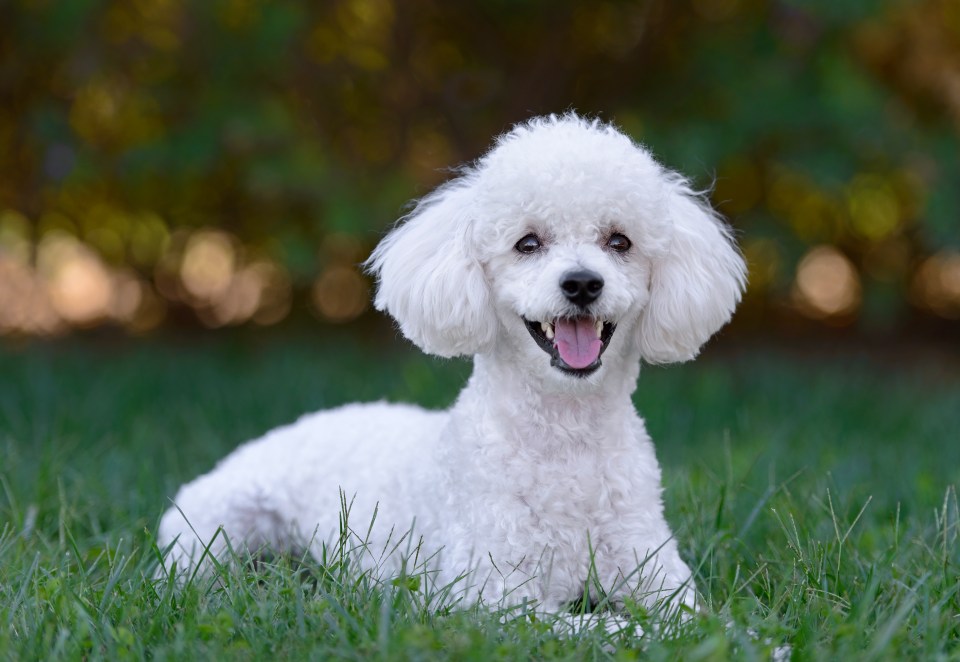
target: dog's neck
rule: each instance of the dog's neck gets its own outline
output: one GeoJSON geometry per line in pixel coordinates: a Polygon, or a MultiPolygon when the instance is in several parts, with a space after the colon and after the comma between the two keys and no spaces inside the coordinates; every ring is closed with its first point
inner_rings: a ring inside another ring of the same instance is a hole
{"type": "Polygon", "coordinates": [[[497,428],[493,437],[502,437],[510,443],[556,450],[559,445],[588,448],[628,443],[629,431],[624,428],[637,418],[631,398],[639,372],[639,359],[629,364],[603,367],[604,372],[596,382],[580,381],[563,382],[577,378],[562,377],[544,384],[543,377],[520,370],[515,363],[498,360],[495,356],[479,355],[474,358],[474,371],[456,406],[470,408],[472,419],[497,428]]]}

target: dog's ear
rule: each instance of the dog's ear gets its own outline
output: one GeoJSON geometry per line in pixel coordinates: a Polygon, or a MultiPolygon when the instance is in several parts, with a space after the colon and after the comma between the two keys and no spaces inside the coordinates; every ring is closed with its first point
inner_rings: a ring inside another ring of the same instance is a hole
{"type": "Polygon", "coordinates": [[[444,357],[475,354],[492,344],[498,328],[490,299],[490,292],[481,265],[473,254],[474,220],[471,216],[472,194],[470,186],[461,179],[448,184],[422,200],[400,225],[384,238],[367,261],[366,266],[379,280],[374,306],[396,318],[403,335],[426,352],[444,357]]]}
{"type": "Polygon", "coordinates": [[[652,364],[691,360],[707,340],[728,321],[741,296],[746,280],[746,265],[734,242],[729,229],[702,198],[691,190],[685,180],[672,174],[666,183],[665,196],[666,213],[673,225],[674,237],[666,253],[652,262],[650,300],[641,317],[639,342],[643,358],[652,364]]]}

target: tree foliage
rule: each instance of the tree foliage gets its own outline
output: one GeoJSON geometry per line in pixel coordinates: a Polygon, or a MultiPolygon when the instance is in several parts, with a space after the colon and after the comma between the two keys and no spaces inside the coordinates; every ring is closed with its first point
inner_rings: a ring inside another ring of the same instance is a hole
{"type": "MultiPolygon", "coordinates": [[[[275,309],[261,320],[278,321],[293,301],[309,296],[327,319],[352,319],[361,312],[364,286],[353,267],[407,202],[446,177],[445,168],[478,157],[496,134],[530,115],[574,109],[612,121],[653,149],[666,164],[693,175],[737,228],[751,266],[750,310],[789,317],[796,312],[833,322],[897,325],[921,311],[948,318],[960,317],[960,6],[954,1],[628,0],[481,0],[464,4],[429,0],[328,0],[313,2],[238,0],[15,0],[0,7],[0,271],[23,292],[47,293],[60,268],[44,238],[98,263],[115,300],[122,279],[138,292],[129,319],[154,311],[143,329],[161,321],[165,310],[192,309],[209,324],[245,322],[270,300],[275,309]],[[188,254],[204,237],[220,244],[224,278],[195,292],[183,271],[188,254]],[[241,308],[241,272],[259,299],[239,314],[215,297],[231,292],[241,308]]],[[[60,308],[66,294],[51,292],[52,313],[71,322],[60,308]]],[[[108,305],[77,323],[93,324],[109,317],[108,305]]],[[[0,331],[29,327],[0,319],[0,331]]],[[[79,281],[60,275],[61,290],[79,281]]]]}

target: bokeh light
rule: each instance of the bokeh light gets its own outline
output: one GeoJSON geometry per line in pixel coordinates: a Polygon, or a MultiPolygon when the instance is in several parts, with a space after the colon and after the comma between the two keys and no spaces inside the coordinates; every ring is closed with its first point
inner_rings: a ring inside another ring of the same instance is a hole
{"type": "Polygon", "coordinates": [[[851,182],[846,193],[847,208],[853,230],[867,240],[875,241],[885,238],[898,229],[901,221],[899,206],[895,193],[887,181],[880,177],[869,175],[860,175],[851,182]]]}
{"type": "Polygon", "coordinates": [[[857,271],[849,259],[835,247],[822,245],[813,248],[805,254],[798,264],[794,286],[794,299],[800,311],[806,315],[818,319],[835,319],[851,315],[859,305],[861,298],[861,285],[857,271]]]}
{"type": "Polygon", "coordinates": [[[67,323],[79,326],[92,325],[107,318],[114,295],[114,285],[110,274],[100,258],[89,248],[72,237],[61,232],[51,232],[44,236],[37,249],[37,272],[45,283],[51,304],[55,312],[67,323]]]}
{"type": "Polygon", "coordinates": [[[202,229],[187,235],[182,234],[170,243],[175,248],[163,258],[158,266],[157,277],[158,289],[165,297],[173,301],[182,300],[192,307],[202,324],[213,328],[244,323],[251,320],[262,325],[274,324],[283,320],[290,311],[292,291],[290,279],[285,269],[274,261],[263,258],[248,261],[238,239],[229,233],[211,229],[202,229]],[[179,261],[179,270],[170,268],[179,261]]]}
{"type": "MultiPolygon", "coordinates": [[[[156,288],[136,270],[126,266],[113,266],[102,256],[103,245],[95,246],[76,237],[77,226],[63,214],[49,213],[41,224],[44,233],[35,247],[29,240],[30,223],[23,215],[8,209],[0,214],[0,333],[50,335],[105,323],[119,324],[133,333],[144,333],[163,323],[170,304],[191,306],[199,321],[210,328],[252,322],[262,325],[278,324],[290,313],[292,302],[292,282],[284,266],[263,256],[248,261],[238,239],[228,232],[207,228],[168,236],[163,220],[153,213],[130,216],[131,232],[121,231],[124,236],[140,237],[129,242],[139,256],[132,263],[155,262],[156,288]]],[[[119,211],[99,206],[88,213],[89,218],[120,219],[119,211]]],[[[116,226],[109,223],[92,226],[98,230],[116,226]]],[[[122,250],[125,241],[116,233],[122,250]]]]}
{"type": "Polygon", "coordinates": [[[38,335],[42,336],[54,334],[63,330],[64,325],[50,304],[44,285],[27,263],[16,257],[0,252],[0,331],[5,333],[38,335]]]}
{"type": "Polygon", "coordinates": [[[942,317],[950,319],[960,319],[960,252],[947,250],[938,253],[924,261],[916,273],[911,288],[914,302],[942,317]]]}
{"type": "Polygon", "coordinates": [[[450,168],[477,159],[496,134],[532,115],[572,109],[613,122],[652,150],[661,162],[688,175],[731,222],[751,269],[743,319],[766,325],[774,315],[790,321],[796,311],[829,325],[884,321],[891,329],[934,328],[956,318],[952,258],[960,244],[960,37],[955,0],[920,0],[908,3],[779,3],[714,0],[656,4],[611,1],[527,3],[505,12],[503,2],[439,3],[425,0],[326,0],[318,2],[133,0],[100,3],[16,2],[5,15],[5,52],[13,64],[0,79],[5,104],[0,109],[0,319],[0,334],[32,335],[109,325],[140,333],[163,325],[219,327],[315,318],[324,323],[371,322],[368,279],[356,268],[408,202],[452,176],[450,168]]]}
{"type": "Polygon", "coordinates": [[[197,232],[190,236],[184,251],[180,271],[180,279],[187,294],[195,301],[201,303],[211,303],[223,298],[234,279],[237,259],[237,250],[231,237],[223,232],[210,230],[197,232]]]}
{"type": "Polygon", "coordinates": [[[363,277],[356,268],[339,265],[334,265],[323,271],[313,286],[313,301],[316,308],[323,318],[336,323],[343,323],[353,320],[367,309],[369,295],[367,285],[363,277]]]}

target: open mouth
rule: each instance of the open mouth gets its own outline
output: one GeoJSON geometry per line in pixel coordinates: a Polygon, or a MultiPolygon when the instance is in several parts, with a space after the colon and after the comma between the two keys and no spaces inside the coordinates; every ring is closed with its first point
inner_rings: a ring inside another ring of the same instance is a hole
{"type": "Polygon", "coordinates": [[[528,330],[541,349],[551,356],[551,365],[566,373],[580,377],[590,375],[601,366],[601,356],[608,345],[616,327],[614,323],[590,317],[563,318],[559,317],[549,321],[532,321],[522,318],[528,330]]]}

